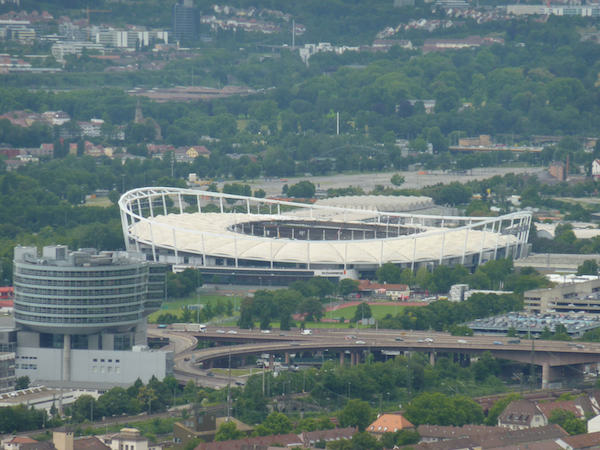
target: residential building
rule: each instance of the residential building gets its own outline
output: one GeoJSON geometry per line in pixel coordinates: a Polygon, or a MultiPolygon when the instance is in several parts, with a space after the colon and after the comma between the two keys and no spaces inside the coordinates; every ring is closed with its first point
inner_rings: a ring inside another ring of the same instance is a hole
{"type": "Polygon", "coordinates": [[[523,399],[519,400],[515,400],[509,404],[498,418],[498,426],[508,428],[512,430],[518,430],[528,428],[534,428],[548,425],[547,419],[544,415],[532,401],[523,399]]]}
{"type": "Polygon", "coordinates": [[[567,173],[565,164],[563,162],[559,161],[557,162],[552,162],[550,165],[548,170],[549,174],[555,178],[560,181],[565,181],[567,177],[567,173]]]}
{"type": "Polygon", "coordinates": [[[175,40],[194,40],[198,38],[199,32],[200,18],[198,9],[194,5],[192,0],[179,0],[173,5],[172,14],[172,30],[175,40]]]}
{"type": "Polygon", "coordinates": [[[415,428],[413,424],[406,419],[402,414],[380,414],[377,419],[368,426],[365,430],[379,439],[385,433],[394,433],[405,430],[412,430],[415,428]]]}
{"type": "Polygon", "coordinates": [[[65,56],[72,54],[75,55],[81,55],[84,49],[88,50],[97,51],[104,55],[104,47],[103,45],[86,41],[60,41],[53,44],[51,48],[51,53],[57,61],[64,63],[65,61],[65,56]]]}
{"type": "Polygon", "coordinates": [[[399,300],[407,300],[410,296],[410,289],[408,285],[402,284],[383,284],[371,282],[370,280],[360,280],[358,290],[359,293],[364,296],[381,296],[389,298],[394,301],[399,300]]]}
{"type": "Polygon", "coordinates": [[[122,428],[119,433],[113,436],[110,441],[110,450],[148,450],[148,439],[142,436],[139,430],[135,428],[122,428]]]}
{"type": "Polygon", "coordinates": [[[89,121],[84,121],[78,122],[81,132],[83,136],[93,137],[97,137],[101,136],[102,132],[102,126],[105,122],[101,119],[97,119],[93,118],[89,121]]]}
{"type": "Polygon", "coordinates": [[[577,435],[564,437],[557,440],[557,444],[560,445],[561,449],[570,450],[579,450],[598,449],[600,446],[600,432],[590,432],[588,429],[588,433],[577,435]]]}
{"type": "Polygon", "coordinates": [[[600,178],[600,159],[595,159],[592,163],[592,168],[591,172],[593,177],[596,178],[600,178]]]}
{"type": "Polygon", "coordinates": [[[47,111],[42,114],[43,118],[49,123],[54,126],[60,126],[70,121],[71,119],[67,113],[63,111],[47,111]]]}
{"type": "Polygon", "coordinates": [[[40,258],[35,247],[16,247],[14,257],[15,321],[19,328],[17,335],[17,376],[27,376],[33,381],[50,386],[63,387],[107,387],[132,384],[138,377],[146,383],[153,375],[160,379],[173,372],[172,352],[149,351],[146,345],[146,315],[159,309],[166,294],[166,267],[145,262],[138,254],[122,252],[99,252],[91,249],[69,252],[66,246],[46,246],[40,258]]]}
{"type": "Polygon", "coordinates": [[[236,425],[237,429],[248,435],[253,431],[253,427],[249,426],[242,422],[232,417],[224,417],[222,408],[204,408],[200,410],[195,410],[193,414],[180,422],[176,422],[173,427],[173,438],[175,443],[183,445],[194,439],[198,438],[206,442],[212,441],[220,425],[228,421],[233,421],[236,425]]]}

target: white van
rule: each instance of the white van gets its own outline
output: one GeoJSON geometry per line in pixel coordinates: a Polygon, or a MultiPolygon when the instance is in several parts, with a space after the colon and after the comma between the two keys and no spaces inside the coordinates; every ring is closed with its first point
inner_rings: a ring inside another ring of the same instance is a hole
{"type": "Polygon", "coordinates": [[[305,329],[301,331],[301,334],[304,335],[310,335],[312,334],[312,330],[310,329],[305,329]]]}

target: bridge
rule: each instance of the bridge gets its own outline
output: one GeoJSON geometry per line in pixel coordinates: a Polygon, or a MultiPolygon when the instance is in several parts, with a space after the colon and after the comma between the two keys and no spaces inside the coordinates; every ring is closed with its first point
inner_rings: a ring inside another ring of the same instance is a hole
{"type": "Polygon", "coordinates": [[[489,351],[494,357],[542,367],[542,389],[548,388],[549,383],[560,375],[561,369],[567,366],[578,366],[600,362],[600,344],[521,339],[493,336],[452,336],[446,333],[402,330],[348,329],[314,329],[311,334],[302,334],[299,330],[285,331],[274,330],[269,333],[254,330],[209,327],[206,332],[176,332],[165,329],[148,328],[149,335],[167,337],[171,339],[188,339],[189,345],[181,347],[175,353],[175,376],[183,381],[192,379],[210,386],[224,385],[223,379],[207,376],[207,371],[214,367],[215,363],[254,355],[269,354],[271,359],[276,355],[282,355],[289,364],[291,354],[303,352],[326,352],[338,354],[340,364],[344,364],[347,356],[351,365],[358,364],[368,352],[388,352],[393,355],[408,352],[421,352],[429,354],[431,364],[435,364],[436,355],[442,353],[454,353],[466,355],[478,355],[489,351]],[[218,346],[197,350],[195,344],[200,341],[212,341],[218,346]]]}

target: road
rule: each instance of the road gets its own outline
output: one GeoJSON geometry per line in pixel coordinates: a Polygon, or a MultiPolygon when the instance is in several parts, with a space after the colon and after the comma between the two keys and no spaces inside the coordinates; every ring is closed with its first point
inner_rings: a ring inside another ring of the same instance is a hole
{"type": "MultiPolygon", "coordinates": [[[[296,353],[300,351],[329,351],[342,354],[359,355],[365,350],[398,351],[420,351],[432,354],[439,352],[457,352],[476,355],[488,350],[497,357],[528,363],[544,366],[545,380],[549,379],[551,367],[572,364],[600,362],[600,343],[576,343],[560,341],[530,340],[491,336],[458,337],[443,333],[424,331],[416,331],[361,329],[314,329],[310,335],[301,334],[299,330],[265,333],[258,330],[244,330],[235,328],[209,327],[199,338],[238,345],[220,346],[197,350],[188,347],[175,356],[177,378],[183,380],[193,379],[198,383],[212,387],[223,387],[229,380],[225,377],[211,377],[207,375],[208,371],[198,367],[202,362],[211,365],[213,361],[230,357],[253,355],[264,353],[275,354],[296,353]]],[[[180,338],[181,332],[175,333],[168,330],[158,330],[164,336],[180,338]]],[[[149,331],[149,335],[157,330],[149,331]]]]}
{"type": "MultiPolygon", "coordinates": [[[[265,190],[267,196],[276,196],[282,194],[282,189],[285,184],[291,185],[303,180],[310,180],[319,189],[326,190],[332,188],[338,188],[352,186],[361,186],[365,192],[373,190],[377,184],[391,186],[390,177],[397,172],[406,178],[402,188],[420,188],[440,183],[448,183],[456,181],[463,183],[474,180],[479,180],[509,173],[522,174],[522,173],[537,174],[545,172],[544,168],[516,168],[490,167],[488,168],[476,168],[466,174],[455,174],[439,170],[421,173],[414,171],[402,171],[375,173],[343,174],[323,176],[259,179],[248,182],[240,180],[239,182],[250,184],[253,190],[260,189],[265,190]]],[[[219,188],[223,187],[224,182],[219,184],[219,188]]]]}

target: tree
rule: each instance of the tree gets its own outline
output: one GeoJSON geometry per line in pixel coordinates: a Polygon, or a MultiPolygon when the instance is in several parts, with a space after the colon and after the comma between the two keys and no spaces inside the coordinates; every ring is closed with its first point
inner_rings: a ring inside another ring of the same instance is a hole
{"type": "Polygon", "coordinates": [[[15,390],[19,390],[26,389],[29,387],[30,381],[29,377],[27,376],[21,376],[16,379],[15,390]]]}
{"type": "Polygon", "coordinates": [[[311,182],[307,180],[303,180],[289,187],[287,193],[288,197],[301,198],[313,198],[316,190],[315,185],[311,182]]]}
{"type": "Polygon", "coordinates": [[[242,431],[238,430],[236,425],[234,421],[230,421],[221,424],[218,428],[217,432],[216,432],[214,440],[217,441],[235,440],[240,439],[244,437],[244,433],[242,431]]]}
{"type": "Polygon", "coordinates": [[[291,420],[284,414],[279,412],[274,411],[270,414],[267,417],[260,425],[255,428],[256,433],[260,436],[263,436],[277,434],[283,434],[290,433],[293,427],[291,420]]]}
{"type": "Polygon", "coordinates": [[[350,426],[357,427],[361,432],[365,430],[368,425],[375,420],[376,414],[374,410],[369,406],[368,402],[356,399],[350,399],[337,417],[342,426],[346,427],[350,426]]]}
{"type": "Polygon", "coordinates": [[[348,278],[340,280],[340,281],[338,285],[338,290],[341,296],[346,296],[351,293],[357,292],[358,290],[359,285],[359,281],[348,278]]]}
{"type": "Polygon", "coordinates": [[[406,409],[406,416],[409,421],[416,425],[424,424],[439,425],[450,425],[461,426],[467,424],[480,424],[483,420],[483,412],[481,407],[471,399],[463,396],[459,396],[449,397],[439,392],[433,393],[426,392],[414,398],[410,403],[406,409]]]}
{"type": "Polygon", "coordinates": [[[585,260],[582,264],[578,266],[577,271],[577,275],[597,275],[598,273],[598,264],[596,260],[589,259],[591,260],[585,260]]]}
{"type": "Polygon", "coordinates": [[[391,183],[395,186],[400,186],[405,183],[405,177],[399,174],[394,174],[391,178],[391,183]]]}
{"type": "Polygon", "coordinates": [[[363,302],[358,305],[354,315],[353,321],[356,322],[363,319],[367,319],[372,317],[372,312],[370,307],[368,303],[367,302],[363,302]]]}
{"type": "Polygon", "coordinates": [[[402,275],[402,269],[398,266],[392,263],[386,263],[377,269],[376,274],[377,280],[381,283],[399,283],[401,279],[402,275]]]}
{"type": "Polygon", "coordinates": [[[549,423],[557,424],[560,426],[571,435],[574,435],[586,433],[586,422],[577,418],[573,412],[560,409],[556,409],[551,412],[549,419],[549,423]]]}

